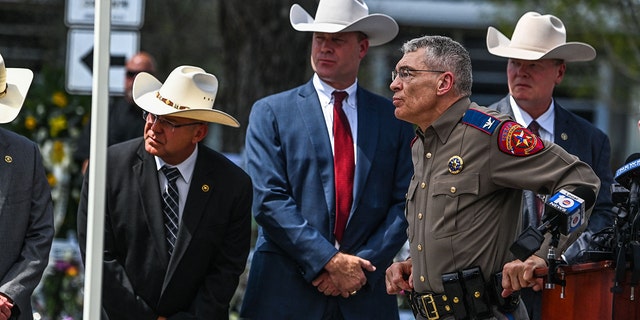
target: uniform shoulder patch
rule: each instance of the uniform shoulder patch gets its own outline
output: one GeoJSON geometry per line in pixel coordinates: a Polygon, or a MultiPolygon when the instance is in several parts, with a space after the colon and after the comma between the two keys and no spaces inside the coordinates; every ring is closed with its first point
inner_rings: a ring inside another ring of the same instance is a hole
{"type": "Polygon", "coordinates": [[[513,121],[505,121],[500,130],[498,138],[499,149],[506,154],[517,156],[527,156],[535,154],[544,148],[542,140],[526,128],[513,121]]]}
{"type": "Polygon", "coordinates": [[[493,133],[501,122],[497,118],[487,114],[475,109],[468,109],[465,113],[462,119],[462,123],[466,124],[479,130],[487,134],[492,135],[493,133]]]}

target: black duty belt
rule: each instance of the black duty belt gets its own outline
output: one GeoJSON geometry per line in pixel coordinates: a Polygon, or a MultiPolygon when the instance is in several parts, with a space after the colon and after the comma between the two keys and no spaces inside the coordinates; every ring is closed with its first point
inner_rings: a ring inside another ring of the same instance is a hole
{"type": "Polygon", "coordinates": [[[451,305],[451,302],[445,294],[434,294],[426,293],[424,294],[412,292],[408,295],[411,308],[415,316],[419,315],[429,320],[435,320],[448,317],[454,315],[451,305]]]}
{"type": "Polygon", "coordinates": [[[429,320],[435,320],[453,316],[457,320],[474,319],[487,319],[493,316],[491,306],[497,306],[502,313],[510,313],[517,308],[520,296],[516,293],[506,298],[502,298],[501,272],[494,274],[490,282],[485,282],[479,266],[456,272],[448,273],[442,275],[444,294],[411,292],[408,299],[415,316],[419,315],[429,320]]]}

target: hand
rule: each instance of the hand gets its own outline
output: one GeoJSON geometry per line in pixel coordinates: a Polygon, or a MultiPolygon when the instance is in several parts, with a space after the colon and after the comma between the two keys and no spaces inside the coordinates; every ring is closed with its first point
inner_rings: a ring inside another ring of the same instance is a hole
{"type": "Polygon", "coordinates": [[[543,278],[534,278],[534,272],[536,268],[542,268],[546,267],[546,263],[544,259],[534,255],[533,255],[524,261],[519,260],[515,260],[506,264],[503,268],[502,286],[503,288],[502,296],[505,297],[509,296],[513,291],[517,291],[526,287],[530,287],[535,291],[541,290],[543,286],[543,278]]]}
{"type": "MultiPolygon", "coordinates": [[[[341,293],[332,281],[328,272],[324,271],[317,278],[312,281],[312,284],[321,292],[328,296],[335,296],[340,295],[344,296],[344,293],[341,293]]],[[[349,292],[346,292],[348,297],[349,292]]]]}
{"type": "Polygon", "coordinates": [[[3,295],[0,294],[0,320],[6,320],[10,318],[11,316],[11,309],[13,305],[9,299],[3,295]]]}
{"type": "Polygon", "coordinates": [[[326,264],[324,268],[328,273],[332,283],[334,284],[343,297],[348,297],[350,293],[358,290],[365,285],[367,280],[363,270],[372,272],[376,270],[376,267],[372,265],[370,261],[361,258],[353,255],[350,255],[339,252],[326,264]]]}
{"type": "Polygon", "coordinates": [[[385,278],[386,286],[388,294],[397,294],[403,290],[408,291],[413,291],[412,263],[410,259],[405,261],[393,263],[386,271],[385,278]]]}

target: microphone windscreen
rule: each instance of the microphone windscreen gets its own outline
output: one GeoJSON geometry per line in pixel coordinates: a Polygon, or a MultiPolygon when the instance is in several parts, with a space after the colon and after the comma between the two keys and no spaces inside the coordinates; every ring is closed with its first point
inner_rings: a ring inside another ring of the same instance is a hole
{"type": "Polygon", "coordinates": [[[590,188],[586,186],[579,186],[571,193],[578,197],[584,200],[585,207],[585,211],[591,208],[594,204],[596,199],[596,195],[594,191],[590,188]]]}

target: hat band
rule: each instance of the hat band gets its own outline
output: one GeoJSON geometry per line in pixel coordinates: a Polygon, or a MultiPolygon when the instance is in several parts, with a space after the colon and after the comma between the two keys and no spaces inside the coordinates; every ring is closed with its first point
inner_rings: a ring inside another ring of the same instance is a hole
{"type": "Polygon", "coordinates": [[[184,110],[191,109],[191,108],[186,106],[182,106],[176,103],[175,103],[169,99],[165,98],[161,96],[159,91],[157,92],[156,93],[156,98],[157,98],[161,101],[167,105],[172,107],[178,110],[184,110]]]}
{"type": "Polygon", "coordinates": [[[1,92],[0,93],[0,98],[4,97],[6,94],[8,89],[8,85],[5,84],[5,87],[3,91],[1,92]]]}

